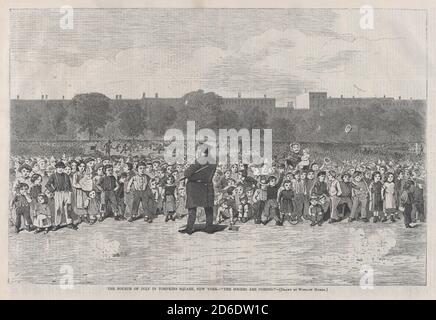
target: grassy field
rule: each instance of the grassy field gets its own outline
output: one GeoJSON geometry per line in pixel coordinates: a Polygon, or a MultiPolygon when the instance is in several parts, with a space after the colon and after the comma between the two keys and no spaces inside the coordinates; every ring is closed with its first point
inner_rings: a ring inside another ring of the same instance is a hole
{"type": "Polygon", "coordinates": [[[224,230],[213,234],[197,232],[190,236],[178,233],[177,230],[185,224],[185,220],[165,223],[161,215],[151,225],[139,220],[133,223],[119,222],[109,219],[92,226],[82,224],[77,231],[64,228],[46,235],[23,232],[16,234],[10,228],[9,239],[9,283],[59,284],[64,266],[71,266],[75,284],[122,285],[177,285],[246,286],[359,285],[362,270],[370,268],[374,271],[374,286],[407,285],[426,285],[426,225],[422,224],[413,229],[405,229],[402,221],[391,223],[365,224],[361,222],[348,223],[344,221],[338,224],[310,227],[308,222],[294,226],[287,224],[283,227],[255,225],[251,222],[240,225],[239,231],[224,230]]]}

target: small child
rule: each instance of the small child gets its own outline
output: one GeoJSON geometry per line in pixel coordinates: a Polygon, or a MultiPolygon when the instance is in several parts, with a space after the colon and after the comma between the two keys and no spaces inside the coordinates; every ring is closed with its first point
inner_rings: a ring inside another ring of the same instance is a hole
{"type": "Polygon", "coordinates": [[[262,217],[262,213],[264,209],[267,198],[267,195],[268,181],[265,176],[260,176],[259,181],[259,183],[260,187],[254,191],[253,198],[253,208],[254,222],[255,224],[259,224],[262,222],[261,217],[262,217]]]}
{"type": "Polygon", "coordinates": [[[238,216],[239,220],[243,223],[246,223],[251,215],[251,206],[249,202],[248,203],[248,198],[246,194],[244,194],[239,198],[240,202],[238,209],[238,216]]]}
{"type": "Polygon", "coordinates": [[[411,225],[412,221],[411,212],[412,214],[413,202],[413,186],[414,182],[410,180],[407,180],[404,184],[403,191],[400,198],[401,202],[400,212],[401,210],[402,212],[403,210],[405,227],[408,228],[412,228],[415,227],[411,225]]]}
{"type": "Polygon", "coordinates": [[[229,203],[228,199],[224,198],[220,200],[219,206],[217,212],[217,222],[218,224],[222,222],[226,219],[230,218],[230,225],[234,225],[234,218],[233,209],[231,205],[229,205],[229,203]]]}
{"type": "Polygon", "coordinates": [[[99,218],[100,220],[101,214],[100,203],[97,197],[96,191],[94,190],[93,190],[88,193],[88,197],[85,201],[84,206],[86,210],[86,214],[89,218],[89,224],[91,225],[95,223],[99,218]]]}
{"type": "Polygon", "coordinates": [[[185,216],[186,212],[185,206],[186,202],[186,195],[185,188],[183,187],[179,187],[178,190],[178,195],[176,200],[177,202],[176,214],[176,218],[181,218],[185,216]]]}
{"type": "Polygon", "coordinates": [[[394,174],[390,172],[389,171],[386,175],[386,181],[383,185],[383,190],[382,188],[383,196],[383,205],[386,218],[389,217],[392,222],[396,222],[395,216],[397,211],[396,204],[396,189],[394,179],[394,174]]]}
{"type": "Polygon", "coordinates": [[[50,209],[48,203],[48,199],[47,195],[41,193],[37,197],[37,204],[35,205],[34,212],[34,225],[38,228],[35,230],[35,234],[39,233],[43,231],[44,231],[44,235],[48,233],[52,223],[51,222],[51,214],[50,209]]]}
{"type": "Polygon", "coordinates": [[[169,175],[166,181],[163,192],[163,209],[165,216],[165,222],[168,222],[170,220],[175,221],[176,205],[176,190],[175,179],[173,175],[169,175]]]}
{"type": "Polygon", "coordinates": [[[314,226],[316,225],[321,226],[323,221],[323,211],[321,207],[318,203],[318,199],[317,196],[313,195],[310,198],[308,212],[309,218],[311,222],[310,226],[314,226]]]}
{"type": "Polygon", "coordinates": [[[267,199],[263,210],[262,217],[262,224],[266,225],[270,220],[275,219],[276,221],[276,225],[280,225],[280,216],[277,199],[278,197],[278,192],[283,180],[283,173],[280,173],[279,181],[275,176],[270,176],[268,181],[267,190],[267,199]],[[272,215],[271,213],[272,210],[272,215]]]}
{"type": "MultiPolygon", "coordinates": [[[[147,207],[149,212],[145,212],[144,220],[148,222],[149,223],[151,223],[156,215],[158,215],[161,209],[161,192],[159,184],[160,180],[157,176],[151,180],[150,181],[150,188],[151,196],[148,203],[147,207]]],[[[144,210],[148,210],[146,209],[144,208],[144,210]]]]}
{"type": "Polygon", "coordinates": [[[308,148],[304,148],[302,152],[303,152],[300,163],[298,165],[299,168],[307,170],[309,166],[310,162],[310,152],[308,148]]]}
{"type": "Polygon", "coordinates": [[[125,197],[125,187],[126,179],[128,178],[128,174],[126,172],[122,172],[118,177],[117,181],[118,181],[119,188],[116,190],[115,194],[117,202],[118,207],[120,211],[120,215],[122,218],[120,219],[125,219],[126,208],[125,197]]]}
{"type": "Polygon", "coordinates": [[[329,202],[325,194],[322,194],[318,199],[318,204],[321,208],[323,215],[322,222],[328,220],[330,216],[331,209],[330,200],[329,202]]]}
{"type": "Polygon", "coordinates": [[[241,206],[241,200],[240,202],[241,197],[243,197],[245,193],[244,192],[244,188],[242,184],[240,183],[238,183],[236,188],[234,189],[233,194],[234,203],[234,207],[238,212],[243,209],[241,206]]]}
{"type": "Polygon", "coordinates": [[[12,190],[14,197],[18,190],[18,185],[21,183],[27,184],[28,186],[32,184],[31,183],[30,178],[31,180],[30,174],[32,169],[29,165],[25,164],[18,166],[17,178],[13,185],[12,190]]]}
{"type": "Polygon", "coordinates": [[[99,203],[102,199],[101,198],[102,191],[99,186],[100,182],[100,181],[104,176],[105,175],[103,170],[104,168],[105,167],[101,164],[97,164],[95,167],[96,174],[92,179],[93,183],[92,190],[94,190],[96,192],[96,196],[99,200],[99,203]]]}
{"type": "Polygon", "coordinates": [[[109,164],[103,167],[104,176],[99,179],[97,183],[97,187],[101,190],[101,202],[104,206],[104,211],[105,213],[100,219],[101,222],[111,211],[114,216],[114,220],[119,221],[124,220],[124,216],[121,215],[119,211],[118,204],[116,196],[116,192],[118,191],[119,187],[118,183],[116,179],[113,174],[113,166],[109,164]]]}
{"type": "Polygon", "coordinates": [[[377,223],[379,221],[385,222],[388,219],[385,217],[381,218],[380,215],[382,214],[383,210],[382,185],[381,178],[382,177],[380,172],[377,171],[373,173],[372,178],[373,180],[369,187],[370,193],[370,204],[371,202],[370,208],[372,209],[374,217],[373,218],[373,223],[377,223]]]}
{"type": "Polygon", "coordinates": [[[317,178],[315,182],[313,183],[312,187],[309,192],[311,196],[312,195],[319,197],[324,194],[324,195],[328,195],[328,187],[326,181],[325,182],[326,176],[326,172],[324,171],[319,171],[317,174],[317,178]]]}
{"type": "Polygon", "coordinates": [[[351,214],[349,220],[350,223],[358,218],[358,209],[360,205],[360,211],[361,221],[368,223],[369,221],[367,217],[367,210],[366,205],[369,191],[366,182],[362,180],[363,177],[362,172],[358,171],[353,172],[352,193],[352,205],[351,214]]]}
{"type": "Polygon", "coordinates": [[[37,198],[42,192],[42,176],[39,174],[33,174],[31,178],[30,179],[30,183],[31,181],[32,185],[30,188],[29,194],[31,198],[35,204],[37,202],[37,198]]]}
{"type": "Polygon", "coordinates": [[[279,225],[283,225],[284,220],[288,220],[292,225],[293,222],[298,223],[297,215],[294,210],[294,193],[292,189],[292,182],[286,179],[283,184],[284,188],[280,193],[278,197],[279,208],[280,212],[280,221],[279,225]]]}
{"type": "Polygon", "coordinates": [[[33,224],[30,215],[30,204],[32,200],[28,192],[30,187],[25,183],[18,183],[16,187],[16,195],[12,200],[10,206],[11,211],[15,213],[15,232],[18,233],[20,232],[21,222],[21,217],[23,217],[25,221],[26,226],[25,227],[28,232],[33,231],[33,224]]]}

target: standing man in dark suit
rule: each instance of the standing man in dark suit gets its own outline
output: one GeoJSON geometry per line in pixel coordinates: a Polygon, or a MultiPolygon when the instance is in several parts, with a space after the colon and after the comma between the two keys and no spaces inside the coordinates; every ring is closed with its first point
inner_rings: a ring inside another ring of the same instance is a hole
{"type": "MultiPolygon", "coordinates": [[[[205,209],[206,219],[206,226],[204,230],[208,233],[213,233],[212,224],[213,226],[214,189],[212,180],[217,167],[215,163],[208,163],[202,164],[197,161],[185,170],[184,175],[185,179],[187,179],[186,188],[186,207],[188,210],[188,214],[187,225],[185,229],[179,231],[179,232],[191,235],[194,230],[194,225],[196,218],[197,207],[202,207],[205,209]]],[[[202,153],[202,157],[207,158],[208,156],[208,148],[206,147],[202,153]]]]}

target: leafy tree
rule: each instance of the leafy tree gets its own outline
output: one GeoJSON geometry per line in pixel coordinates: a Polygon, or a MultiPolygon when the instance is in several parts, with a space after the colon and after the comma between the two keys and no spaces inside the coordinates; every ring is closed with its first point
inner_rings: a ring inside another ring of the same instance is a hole
{"type": "Polygon", "coordinates": [[[151,130],[155,135],[163,135],[168,128],[172,126],[177,117],[177,112],[173,106],[166,105],[159,101],[158,101],[149,106],[147,106],[146,117],[147,128],[151,130]]]}
{"type": "Polygon", "coordinates": [[[293,123],[289,119],[283,118],[273,118],[271,122],[272,134],[272,136],[274,141],[294,141],[295,139],[296,128],[293,123]]]}
{"type": "Polygon", "coordinates": [[[96,135],[98,129],[104,127],[108,121],[112,119],[109,108],[109,98],[102,94],[98,93],[87,93],[83,94],[79,94],[73,97],[70,108],[71,112],[71,120],[77,125],[80,132],[86,131],[90,141],[92,136],[96,135]]]}
{"type": "Polygon", "coordinates": [[[123,134],[129,137],[135,138],[142,134],[146,126],[146,121],[145,112],[140,105],[136,104],[132,106],[128,106],[119,114],[120,122],[120,129],[123,134]]]}
{"type": "Polygon", "coordinates": [[[68,126],[67,122],[68,110],[63,104],[57,101],[50,101],[38,111],[42,113],[39,134],[43,139],[52,139],[67,134],[68,126]]]}
{"type": "Polygon", "coordinates": [[[242,126],[247,129],[251,131],[253,129],[259,129],[266,128],[268,123],[268,114],[264,111],[262,111],[259,107],[255,107],[251,109],[251,112],[249,112],[245,115],[244,116],[242,120],[242,126]]]}
{"type": "Polygon", "coordinates": [[[239,129],[240,127],[240,122],[239,115],[236,111],[232,110],[223,110],[218,114],[217,123],[219,128],[226,129],[230,129],[234,128],[235,129],[239,129]]]}
{"type": "Polygon", "coordinates": [[[17,139],[26,139],[33,138],[38,135],[39,130],[41,122],[41,114],[37,110],[33,110],[30,108],[20,107],[11,109],[11,126],[13,134],[12,136],[17,139]]]}
{"type": "Polygon", "coordinates": [[[222,98],[211,91],[206,93],[202,90],[198,90],[184,95],[181,100],[181,105],[179,110],[182,110],[178,115],[176,123],[179,128],[186,128],[186,121],[196,121],[196,129],[206,128],[215,129],[219,128],[218,119],[219,115],[221,112],[222,98]]]}

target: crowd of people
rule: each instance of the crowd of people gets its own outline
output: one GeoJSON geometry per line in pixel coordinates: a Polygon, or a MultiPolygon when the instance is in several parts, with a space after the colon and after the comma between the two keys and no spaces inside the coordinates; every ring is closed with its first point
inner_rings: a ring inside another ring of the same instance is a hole
{"type": "MultiPolygon", "coordinates": [[[[424,222],[426,217],[424,196],[425,172],[423,161],[370,159],[333,159],[326,157],[321,161],[313,161],[309,149],[302,149],[298,143],[292,143],[286,157],[274,160],[272,164],[254,165],[239,163],[227,165],[218,165],[213,179],[214,197],[213,215],[215,223],[229,225],[251,223],[266,225],[273,224],[279,226],[305,223],[310,227],[321,226],[325,223],[336,223],[345,219],[351,223],[358,220],[364,223],[394,223],[402,219],[406,228],[412,228],[417,221],[424,222]]],[[[81,223],[92,224],[99,223],[110,217],[117,221],[126,221],[132,223],[141,219],[151,224],[158,215],[163,215],[166,224],[187,215],[185,170],[190,166],[185,163],[167,164],[161,157],[110,155],[103,157],[63,156],[59,158],[40,156],[11,156],[11,199],[10,203],[11,223],[17,233],[24,229],[35,233],[55,231],[64,226],[76,230],[81,223]]]]}

